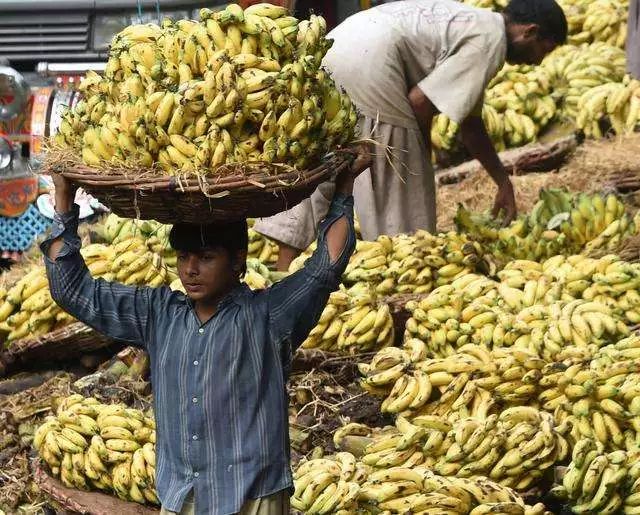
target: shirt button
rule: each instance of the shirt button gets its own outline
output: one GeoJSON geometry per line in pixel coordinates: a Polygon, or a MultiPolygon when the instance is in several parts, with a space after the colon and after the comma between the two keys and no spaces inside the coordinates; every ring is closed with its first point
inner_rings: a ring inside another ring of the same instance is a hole
{"type": "Polygon", "coordinates": [[[192,400],[193,403],[197,403],[198,402],[198,398],[197,397],[193,397],[192,400]]]}
{"type": "Polygon", "coordinates": [[[203,328],[199,328],[198,332],[201,334],[204,333],[204,329],[203,328]]]}
{"type": "Polygon", "coordinates": [[[198,360],[194,360],[193,363],[194,366],[196,366],[200,363],[199,362],[198,360]]]}
{"type": "Polygon", "coordinates": [[[195,478],[198,478],[199,476],[199,472],[195,471],[197,472],[193,472],[195,473],[193,474],[195,478]]]}
{"type": "Polygon", "coordinates": [[[198,436],[194,434],[192,437],[192,438],[194,441],[198,440],[198,436]]]}

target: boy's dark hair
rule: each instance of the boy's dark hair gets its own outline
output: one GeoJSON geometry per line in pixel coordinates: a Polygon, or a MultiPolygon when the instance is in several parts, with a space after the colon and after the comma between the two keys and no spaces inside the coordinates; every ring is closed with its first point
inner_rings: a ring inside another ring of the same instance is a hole
{"type": "Polygon", "coordinates": [[[537,24],[540,28],[539,36],[542,39],[552,40],[559,45],[566,44],[568,33],[568,26],[566,17],[563,10],[555,0],[512,0],[505,9],[504,12],[510,22],[520,24],[537,24]]]}
{"type": "Polygon", "coordinates": [[[248,247],[248,228],[246,220],[241,221],[205,224],[194,224],[180,223],[173,226],[169,234],[169,241],[172,248],[177,251],[188,252],[198,252],[205,249],[220,248],[227,250],[230,254],[234,254],[239,251],[247,251],[248,247]]]}

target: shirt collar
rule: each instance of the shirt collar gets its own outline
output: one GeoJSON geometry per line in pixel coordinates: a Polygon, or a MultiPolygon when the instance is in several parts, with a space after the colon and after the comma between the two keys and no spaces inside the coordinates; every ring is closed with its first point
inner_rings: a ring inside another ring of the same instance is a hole
{"type": "MultiPolygon", "coordinates": [[[[240,306],[240,299],[250,290],[246,283],[242,282],[233,289],[219,302],[217,311],[231,303],[234,303],[240,306]]],[[[185,294],[186,301],[192,310],[195,308],[194,303],[190,297],[185,294]]]]}

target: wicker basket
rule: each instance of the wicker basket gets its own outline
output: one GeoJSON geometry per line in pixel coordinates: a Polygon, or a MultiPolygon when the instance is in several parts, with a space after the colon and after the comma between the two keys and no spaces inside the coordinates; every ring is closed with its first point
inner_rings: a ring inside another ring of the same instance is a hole
{"type": "Polygon", "coordinates": [[[76,322],[69,325],[36,338],[26,338],[12,342],[8,349],[4,351],[3,360],[8,368],[14,368],[17,364],[36,360],[59,361],[64,360],[97,350],[115,343],[113,340],[95,331],[81,322],[76,322]]]}
{"type": "Polygon", "coordinates": [[[75,160],[53,160],[45,165],[45,172],[61,174],[85,189],[119,216],[130,218],[152,219],[168,224],[180,222],[198,223],[270,216],[291,208],[309,196],[319,184],[328,180],[348,165],[348,159],[345,154],[331,154],[313,169],[299,170],[263,163],[247,163],[223,166],[216,175],[195,177],[180,177],[147,173],[136,173],[120,170],[109,172],[95,170],[75,160]]]}

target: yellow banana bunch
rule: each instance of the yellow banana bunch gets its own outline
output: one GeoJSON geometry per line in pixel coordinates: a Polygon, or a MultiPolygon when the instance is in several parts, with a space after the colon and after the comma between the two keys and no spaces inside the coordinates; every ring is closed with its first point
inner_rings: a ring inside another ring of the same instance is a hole
{"type": "Polygon", "coordinates": [[[353,139],[358,114],[347,95],[339,91],[328,74],[319,67],[331,43],[326,37],[326,21],[318,15],[302,21],[288,15],[287,9],[269,4],[248,7],[245,11],[235,3],[220,11],[200,10],[200,20],[164,21],[161,27],[153,24],[129,26],[114,37],[104,78],[90,71],[81,86],[84,97],[76,109],[66,112],[55,142],[79,150],[86,165],[101,167],[109,162],[159,168],[170,174],[205,172],[226,164],[259,162],[282,163],[300,168],[310,165],[326,152],[353,139]]]}
{"type": "Polygon", "coordinates": [[[471,478],[480,477],[489,478],[503,486],[525,491],[542,477],[543,471],[564,460],[570,453],[569,445],[563,435],[566,427],[557,427],[551,414],[529,406],[515,406],[483,419],[471,417],[450,421],[437,415],[419,415],[410,420],[403,417],[396,418],[396,428],[373,429],[365,427],[345,427],[337,448],[357,447],[360,453],[359,460],[374,471],[369,477],[381,477],[396,466],[413,470],[425,467],[445,477],[471,478]]]}
{"type": "Polygon", "coordinates": [[[316,348],[328,351],[354,353],[363,352],[393,345],[395,336],[393,319],[388,305],[384,303],[378,303],[373,292],[366,288],[362,290],[356,288],[349,290],[341,290],[332,293],[317,325],[312,330],[302,346],[304,348],[316,348]]]}
{"type": "Polygon", "coordinates": [[[155,490],[155,423],[152,415],[121,405],[103,405],[93,398],[74,394],[61,401],[55,416],[50,416],[34,433],[33,446],[55,477],[59,477],[65,486],[84,490],[100,490],[115,494],[122,499],[143,504],[159,504],[155,490]]]}
{"type": "Polygon", "coordinates": [[[252,289],[264,289],[272,284],[271,275],[268,268],[259,260],[254,258],[247,258],[247,270],[243,281],[252,289]]]}

